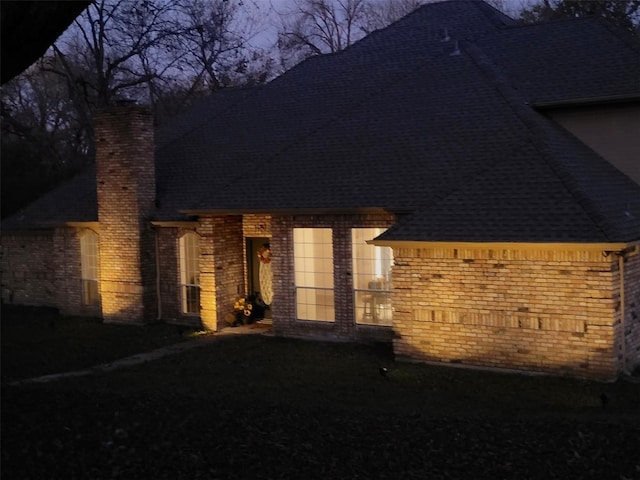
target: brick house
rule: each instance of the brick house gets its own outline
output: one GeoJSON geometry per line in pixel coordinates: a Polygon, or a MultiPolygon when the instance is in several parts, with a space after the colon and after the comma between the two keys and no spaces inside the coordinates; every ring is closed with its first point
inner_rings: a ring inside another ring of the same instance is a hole
{"type": "Polygon", "coordinates": [[[640,45],[637,39],[594,18],[522,26],[481,1],[432,3],[338,53],[311,58],[265,86],[215,93],[171,124],[155,129],[147,107],[120,104],[95,115],[96,165],[2,223],[2,300],[7,303],[55,306],[66,314],[98,315],[108,322],[166,321],[201,325],[212,330],[222,329],[238,297],[259,292],[268,304],[275,335],[391,342],[399,359],[518,369],[610,380],[639,367],[640,355],[640,45]]]}

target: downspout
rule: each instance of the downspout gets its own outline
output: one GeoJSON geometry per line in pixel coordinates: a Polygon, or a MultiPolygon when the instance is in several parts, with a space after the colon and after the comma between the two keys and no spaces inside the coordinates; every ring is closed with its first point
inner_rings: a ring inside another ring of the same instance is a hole
{"type": "Polygon", "coordinates": [[[155,249],[156,273],[156,287],[157,309],[157,313],[156,320],[158,321],[162,320],[162,312],[161,285],[160,274],[159,239],[159,234],[157,229],[154,229],[155,249]]]}
{"type": "Polygon", "coordinates": [[[623,375],[628,376],[629,374],[627,367],[626,342],[626,336],[625,332],[626,328],[625,315],[625,295],[624,272],[624,262],[625,252],[624,250],[620,252],[616,252],[618,259],[618,265],[620,280],[620,307],[621,323],[622,335],[621,342],[622,364],[622,371],[623,375]]]}

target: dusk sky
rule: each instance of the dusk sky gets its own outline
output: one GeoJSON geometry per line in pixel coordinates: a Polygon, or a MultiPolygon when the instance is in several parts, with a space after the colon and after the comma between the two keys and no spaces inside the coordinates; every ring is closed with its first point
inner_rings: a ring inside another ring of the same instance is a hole
{"type": "MultiPolygon", "coordinates": [[[[282,17],[293,10],[294,3],[302,0],[242,0],[242,6],[251,12],[255,12],[257,21],[263,25],[259,28],[260,32],[251,43],[257,45],[263,46],[267,48],[271,47],[276,40],[276,34],[277,30],[281,24],[282,17]]],[[[504,6],[503,12],[515,18],[523,7],[537,2],[534,0],[489,0],[488,3],[493,4],[498,4],[502,3],[504,6]]]]}

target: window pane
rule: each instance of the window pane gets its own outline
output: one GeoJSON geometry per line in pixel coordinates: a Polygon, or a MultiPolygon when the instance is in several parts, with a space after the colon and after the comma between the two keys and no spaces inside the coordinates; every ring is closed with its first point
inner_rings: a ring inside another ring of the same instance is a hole
{"type": "Polygon", "coordinates": [[[85,305],[98,305],[100,301],[99,290],[98,247],[98,242],[99,238],[97,234],[91,230],[87,230],[82,233],[80,240],[81,271],[82,291],[82,303],[85,305]]]}
{"type": "Polygon", "coordinates": [[[197,234],[193,233],[186,233],[180,240],[180,267],[182,306],[182,312],[186,314],[200,314],[200,309],[199,265],[200,250],[199,252],[199,238],[197,234]]]}
{"type": "Polygon", "coordinates": [[[334,294],[334,290],[326,290],[303,287],[296,288],[297,318],[304,320],[327,321],[335,321],[334,294]]]}
{"type": "Polygon", "coordinates": [[[333,270],[333,259],[332,230],[327,228],[294,228],[294,263],[296,290],[297,314],[298,319],[324,321],[335,321],[333,270]]]}
{"type": "Polygon", "coordinates": [[[393,264],[393,250],[388,247],[379,247],[367,244],[366,241],[370,240],[383,233],[384,229],[378,228],[363,228],[359,229],[352,229],[352,245],[353,279],[356,322],[363,324],[392,325],[391,282],[391,272],[393,264]]]}
{"type": "Polygon", "coordinates": [[[83,305],[96,305],[100,303],[100,298],[98,288],[98,280],[82,280],[83,288],[83,305]]]}
{"type": "Polygon", "coordinates": [[[196,286],[183,286],[184,309],[184,313],[199,314],[200,310],[200,288],[196,286]]]}

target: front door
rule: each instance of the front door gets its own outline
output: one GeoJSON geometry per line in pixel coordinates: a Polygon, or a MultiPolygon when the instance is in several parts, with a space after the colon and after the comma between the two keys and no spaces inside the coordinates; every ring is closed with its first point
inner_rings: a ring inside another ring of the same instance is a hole
{"type": "MultiPolygon", "coordinates": [[[[247,266],[247,277],[248,295],[258,295],[262,298],[262,292],[264,288],[261,284],[260,276],[261,264],[260,254],[264,257],[265,248],[269,247],[270,238],[265,237],[246,237],[246,244],[247,266]]],[[[271,318],[271,312],[268,308],[265,313],[265,318],[271,318]]]]}

